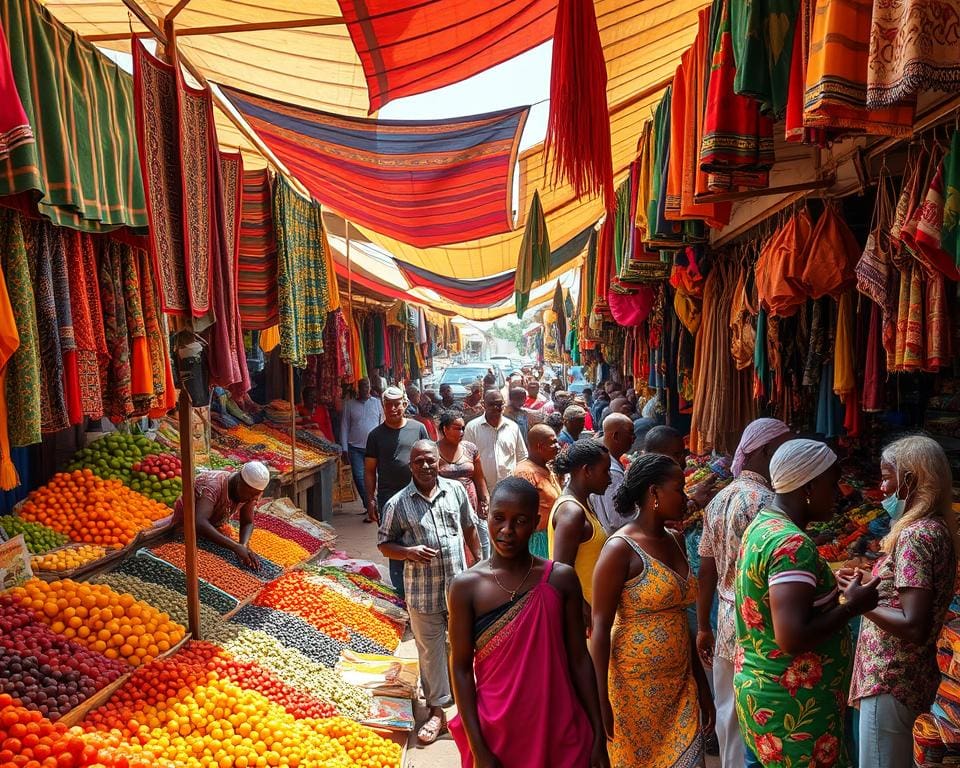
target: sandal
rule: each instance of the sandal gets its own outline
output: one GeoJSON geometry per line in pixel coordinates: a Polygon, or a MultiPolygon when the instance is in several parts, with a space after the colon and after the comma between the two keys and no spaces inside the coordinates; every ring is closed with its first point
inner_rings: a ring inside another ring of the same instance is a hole
{"type": "Polygon", "coordinates": [[[421,745],[428,745],[432,744],[436,741],[440,734],[447,731],[447,724],[444,718],[438,715],[432,715],[418,731],[418,740],[421,745]]]}

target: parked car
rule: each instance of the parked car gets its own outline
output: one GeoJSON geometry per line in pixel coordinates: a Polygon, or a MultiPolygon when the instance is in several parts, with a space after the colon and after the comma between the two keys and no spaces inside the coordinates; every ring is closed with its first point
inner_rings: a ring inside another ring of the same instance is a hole
{"type": "Polygon", "coordinates": [[[483,362],[467,365],[459,365],[451,366],[444,370],[437,385],[438,390],[440,385],[449,384],[454,398],[461,399],[466,397],[473,382],[482,380],[490,370],[496,377],[496,388],[503,388],[505,381],[501,369],[495,364],[483,362]]]}

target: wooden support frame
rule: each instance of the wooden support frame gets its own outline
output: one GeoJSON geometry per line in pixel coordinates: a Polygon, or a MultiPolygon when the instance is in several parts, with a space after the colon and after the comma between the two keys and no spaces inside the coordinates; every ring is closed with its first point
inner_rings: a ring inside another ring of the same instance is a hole
{"type": "MultiPolygon", "coordinates": [[[[261,31],[288,30],[304,29],[339,25],[346,23],[342,17],[315,17],[311,18],[279,20],[259,22],[197,26],[178,30],[177,34],[182,37],[201,36],[220,34],[232,34],[261,31]]],[[[93,43],[125,40],[130,37],[129,31],[121,33],[105,33],[88,35],[84,39],[93,43]]],[[[183,0],[165,17],[165,21],[174,18],[190,0],[183,0]]],[[[147,33],[135,33],[139,36],[147,36],[147,33]]]]}
{"type": "Polygon", "coordinates": [[[699,195],[695,197],[695,203],[715,203],[744,200],[754,198],[799,192],[805,192],[831,188],[836,182],[836,177],[832,175],[826,177],[809,181],[775,187],[770,187],[762,189],[699,195]]]}

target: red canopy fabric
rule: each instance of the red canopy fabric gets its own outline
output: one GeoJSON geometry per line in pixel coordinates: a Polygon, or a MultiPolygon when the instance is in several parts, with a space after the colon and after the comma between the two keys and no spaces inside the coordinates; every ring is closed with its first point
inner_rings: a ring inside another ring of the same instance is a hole
{"type": "Polygon", "coordinates": [[[346,219],[419,248],[472,240],[509,231],[512,227],[511,205],[513,171],[528,110],[527,106],[476,116],[430,121],[385,121],[345,117],[279,102],[231,88],[219,86],[272,151],[307,188],[315,198],[346,219]]]}
{"type": "Polygon", "coordinates": [[[393,99],[425,92],[461,81],[533,48],[551,38],[554,32],[557,4],[554,0],[338,0],[352,40],[361,60],[368,87],[371,114],[393,99]]]}

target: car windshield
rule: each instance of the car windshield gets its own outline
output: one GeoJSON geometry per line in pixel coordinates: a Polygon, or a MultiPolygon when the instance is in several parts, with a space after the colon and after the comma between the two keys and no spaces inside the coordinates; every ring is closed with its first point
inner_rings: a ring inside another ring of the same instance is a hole
{"type": "Polygon", "coordinates": [[[464,386],[468,386],[475,381],[483,379],[487,372],[487,368],[473,367],[453,367],[445,369],[440,379],[440,384],[458,384],[464,386]]]}

